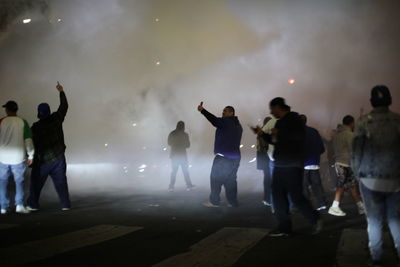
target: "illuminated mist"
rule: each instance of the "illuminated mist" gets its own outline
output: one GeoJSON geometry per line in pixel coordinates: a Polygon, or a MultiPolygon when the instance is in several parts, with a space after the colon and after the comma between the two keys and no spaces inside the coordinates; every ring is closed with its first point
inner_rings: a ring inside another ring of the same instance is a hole
{"type": "MultiPolygon", "coordinates": [[[[64,85],[70,108],[64,126],[72,191],[110,188],[133,190],[166,190],[169,180],[169,161],[166,141],[168,133],[174,129],[178,120],[185,120],[192,144],[189,153],[194,184],[207,188],[212,157],[214,129],[196,109],[199,102],[203,100],[208,110],[219,115],[225,105],[233,105],[245,130],[243,140],[243,158],[239,179],[241,188],[261,190],[261,173],[255,170],[255,162],[250,162],[255,156],[254,137],[246,125],[257,125],[268,113],[268,102],[272,97],[283,96],[295,111],[307,114],[311,125],[317,127],[326,137],[346,113],[358,117],[362,107],[366,113],[370,110],[369,91],[375,84],[385,84],[391,89],[395,112],[400,110],[400,96],[398,72],[400,68],[399,1],[349,0],[327,1],[296,1],[144,0],[82,0],[26,1],[21,0],[0,2],[0,98],[2,102],[13,99],[20,104],[20,115],[32,123],[36,120],[36,105],[47,100],[54,111],[58,106],[58,96],[55,87],[57,79],[64,85]]],[[[176,186],[185,186],[179,175],[176,186]]]]}

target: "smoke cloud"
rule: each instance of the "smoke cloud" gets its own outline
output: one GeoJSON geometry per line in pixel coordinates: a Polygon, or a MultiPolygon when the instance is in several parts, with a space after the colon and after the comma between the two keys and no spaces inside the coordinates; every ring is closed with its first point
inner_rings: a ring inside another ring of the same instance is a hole
{"type": "MultiPolygon", "coordinates": [[[[294,110],[308,115],[310,125],[318,128],[326,137],[346,114],[359,115],[361,107],[366,112],[370,110],[369,91],[375,84],[386,84],[391,90],[393,97],[393,110],[400,111],[400,94],[398,77],[400,37],[398,33],[400,22],[397,18],[400,7],[399,1],[348,0],[328,1],[265,1],[213,0],[195,1],[173,0],[77,0],[27,1],[2,1],[0,20],[0,99],[4,102],[12,98],[20,104],[20,115],[32,122],[36,121],[36,105],[48,101],[54,111],[58,106],[58,97],[55,87],[57,79],[64,85],[70,104],[70,109],[64,125],[69,161],[75,176],[79,176],[79,170],[90,176],[82,166],[113,176],[96,164],[118,164],[118,175],[131,179],[148,179],[151,174],[160,177],[146,183],[165,186],[168,182],[169,162],[166,141],[168,133],[173,130],[178,120],[185,121],[192,143],[190,155],[196,182],[206,184],[212,151],[214,130],[195,108],[203,100],[206,108],[218,116],[226,105],[234,106],[245,129],[242,166],[248,166],[253,172],[246,171],[246,180],[256,175],[254,165],[248,163],[254,156],[254,136],[245,126],[259,124],[268,113],[268,101],[274,97],[283,95],[294,110]],[[147,165],[144,172],[139,173],[139,166],[147,165]],[[21,22],[26,18],[32,18],[30,24],[21,22]],[[288,79],[294,79],[294,84],[288,83],[288,79]]],[[[101,177],[107,179],[115,181],[113,177],[101,177]]]]}

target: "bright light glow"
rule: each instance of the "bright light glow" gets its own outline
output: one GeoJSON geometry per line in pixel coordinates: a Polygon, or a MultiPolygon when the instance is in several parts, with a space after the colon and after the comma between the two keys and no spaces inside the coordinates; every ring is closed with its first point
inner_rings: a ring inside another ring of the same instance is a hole
{"type": "Polygon", "coordinates": [[[161,19],[157,18],[156,17],[155,22],[159,22],[160,20],[161,19]]]}
{"type": "Polygon", "coordinates": [[[243,148],[245,146],[242,144],[241,143],[240,148],[243,148]]]}
{"type": "Polygon", "coordinates": [[[146,170],[144,169],[140,169],[139,172],[142,173],[146,170]]]}
{"type": "Polygon", "coordinates": [[[31,22],[31,19],[23,19],[23,23],[26,24],[31,22]]]}
{"type": "Polygon", "coordinates": [[[163,151],[167,151],[167,148],[165,147],[164,146],[163,151]]]}
{"type": "Polygon", "coordinates": [[[189,168],[192,168],[194,166],[190,165],[189,164],[189,168]]]}
{"type": "Polygon", "coordinates": [[[295,83],[295,79],[288,79],[288,83],[290,84],[294,84],[295,83]]]}
{"type": "Polygon", "coordinates": [[[139,169],[143,169],[147,168],[147,165],[146,164],[142,164],[142,165],[137,168],[139,169]]]}
{"type": "Polygon", "coordinates": [[[253,159],[248,162],[251,163],[252,163],[256,161],[256,158],[253,158],[253,159]]]}
{"type": "Polygon", "coordinates": [[[156,61],[156,65],[160,65],[162,63],[160,61],[156,61]]]}
{"type": "Polygon", "coordinates": [[[255,148],[256,145],[252,145],[251,148],[255,148]]]}
{"type": "Polygon", "coordinates": [[[132,126],[135,127],[138,125],[136,123],[132,123],[132,126]]]}
{"type": "Polygon", "coordinates": [[[108,143],[105,143],[104,146],[107,147],[108,147],[108,143]]]}

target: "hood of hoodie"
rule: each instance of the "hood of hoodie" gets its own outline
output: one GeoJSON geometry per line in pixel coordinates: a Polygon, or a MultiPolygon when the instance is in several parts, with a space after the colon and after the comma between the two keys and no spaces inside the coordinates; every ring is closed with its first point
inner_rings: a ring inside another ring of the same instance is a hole
{"type": "Polygon", "coordinates": [[[337,133],[341,133],[347,131],[352,132],[351,128],[350,127],[346,125],[341,124],[339,125],[338,125],[337,129],[337,133]]]}

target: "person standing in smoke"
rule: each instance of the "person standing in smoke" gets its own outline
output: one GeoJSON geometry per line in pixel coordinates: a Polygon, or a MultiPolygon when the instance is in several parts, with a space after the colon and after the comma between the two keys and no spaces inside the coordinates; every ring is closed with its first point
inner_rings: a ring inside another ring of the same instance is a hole
{"type": "MultiPolygon", "coordinates": [[[[268,155],[268,151],[269,145],[264,139],[258,136],[257,137],[257,169],[263,171],[264,177],[263,183],[264,189],[264,194],[262,202],[265,206],[271,206],[272,200],[271,185],[272,181],[272,177],[270,169],[270,160],[268,155]]],[[[263,128],[265,127],[268,122],[273,118],[270,117],[266,117],[263,122],[263,128]]]]}
{"type": "Polygon", "coordinates": [[[374,266],[382,266],[383,252],[383,226],[386,219],[396,248],[400,267],[400,166],[399,162],[400,156],[400,114],[390,111],[389,107],[392,102],[390,91],[386,86],[380,86],[376,86],[372,89],[370,101],[373,109],[370,113],[361,117],[356,126],[352,146],[352,165],[355,175],[360,182],[360,188],[362,197],[365,204],[365,208],[368,225],[369,247],[374,266]]]}
{"type": "Polygon", "coordinates": [[[304,193],[306,197],[310,198],[309,188],[311,188],[313,194],[316,199],[317,205],[317,211],[325,210],[327,205],[322,184],[320,172],[320,156],[325,152],[325,148],[321,137],[318,131],[314,128],[307,126],[307,117],[304,115],[299,115],[305,126],[305,150],[304,173],[304,193]]]}
{"type": "Polygon", "coordinates": [[[65,155],[66,145],[65,147],[63,128],[62,126],[68,109],[68,102],[62,85],[57,82],[56,88],[59,92],[60,102],[57,112],[51,113],[50,107],[47,103],[43,103],[38,106],[38,115],[39,121],[35,122],[31,128],[36,149],[35,159],[32,170],[31,176],[30,195],[28,199],[28,209],[36,212],[39,208],[39,200],[41,191],[48,177],[51,177],[61,203],[61,208],[63,211],[71,209],[66,173],[67,168],[65,155]]]}
{"type": "Polygon", "coordinates": [[[272,186],[272,192],[275,214],[279,223],[278,228],[268,233],[272,237],[286,237],[292,234],[292,224],[289,212],[289,195],[295,206],[313,226],[312,234],[318,234],[322,229],[322,222],[319,218],[318,212],[314,211],[309,200],[303,194],[303,178],[305,133],[304,124],[298,114],[290,111],[290,107],[285,102],[284,98],[278,97],[271,100],[270,104],[271,114],[278,119],[274,128],[269,135],[258,127],[254,129],[257,134],[265,139],[267,142],[275,145],[274,156],[274,166],[272,186]]]}
{"type": "Polygon", "coordinates": [[[357,205],[359,214],[361,215],[365,213],[363,204],[360,195],[357,182],[350,164],[352,148],[353,132],[355,124],[355,120],[351,115],[347,115],[342,120],[343,124],[338,126],[336,134],[334,135],[332,139],[335,161],[335,167],[337,175],[337,182],[335,198],[328,212],[330,214],[336,216],[346,216],[346,214],[339,206],[341,200],[345,191],[346,190],[350,190],[352,196],[357,205]]]}
{"type": "Polygon", "coordinates": [[[222,186],[224,185],[226,197],[228,202],[228,206],[234,207],[238,207],[237,190],[237,173],[240,163],[241,158],[240,145],[243,129],[239,121],[237,116],[235,116],[235,110],[231,105],[224,108],[221,119],[219,118],[209,112],[203,107],[203,102],[198,107],[198,109],[214,127],[216,127],[214,150],[215,157],[213,163],[210,179],[211,191],[210,197],[208,202],[203,203],[204,206],[209,207],[219,207],[220,203],[220,195],[222,186]]]}
{"type": "Polygon", "coordinates": [[[26,166],[32,164],[35,152],[32,140],[32,134],[27,121],[17,116],[18,106],[16,102],[12,101],[8,101],[4,106],[7,116],[1,119],[0,120],[0,196],[1,214],[8,214],[10,202],[7,191],[10,175],[12,173],[15,183],[16,192],[15,197],[16,213],[29,213],[29,211],[24,205],[24,185],[26,166]],[[27,154],[29,158],[25,158],[27,154]]]}
{"type": "Polygon", "coordinates": [[[169,188],[169,192],[173,192],[175,185],[177,172],[180,166],[181,167],[184,177],[188,191],[191,191],[194,187],[191,181],[189,174],[189,169],[188,162],[187,153],[186,149],[190,147],[190,143],[189,136],[185,131],[185,124],[183,121],[179,121],[175,130],[170,133],[168,137],[168,144],[171,148],[170,157],[171,158],[172,170],[169,188]]]}

